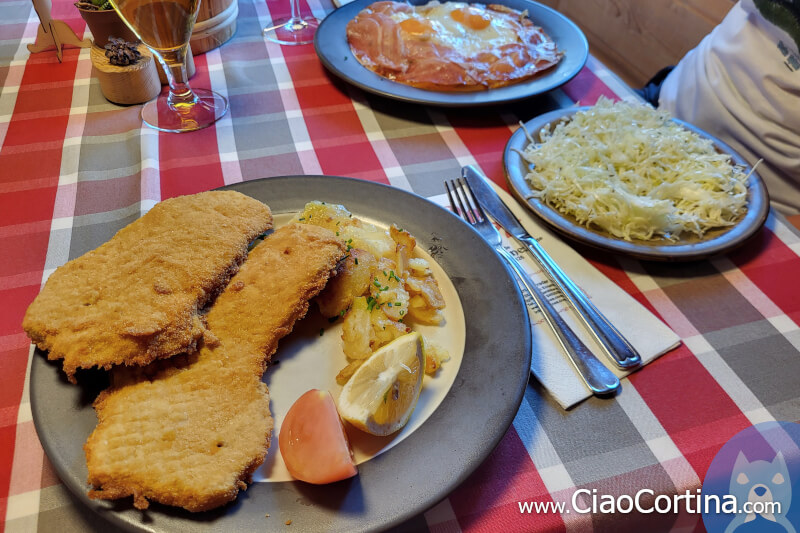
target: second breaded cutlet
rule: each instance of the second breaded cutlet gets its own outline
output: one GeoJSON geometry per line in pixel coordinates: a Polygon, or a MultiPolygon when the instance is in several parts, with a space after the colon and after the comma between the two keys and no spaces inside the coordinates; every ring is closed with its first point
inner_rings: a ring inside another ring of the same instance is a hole
{"type": "Polygon", "coordinates": [[[273,226],[270,209],[259,201],[234,191],[212,191],[169,199],[157,204],[144,216],[122,229],[108,242],[60,267],[50,276],[42,290],[29,307],[22,322],[25,331],[41,350],[49,350],[48,359],[63,359],[63,369],[72,383],[77,369],[99,367],[107,369],[115,365],[145,365],[156,359],[194,350],[205,329],[198,313],[227,283],[245,257],[249,242],[273,226]]]}
{"type": "Polygon", "coordinates": [[[100,395],[94,404],[99,422],[85,445],[91,498],[115,499],[133,496],[136,508],[147,508],[150,500],[195,511],[209,510],[234,499],[264,459],[270,444],[272,427],[267,386],[260,380],[268,360],[277,348],[279,339],[291,332],[295,322],[306,314],[309,301],[324,287],[346,249],[342,241],[326,228],[293,224],[279,229],[256,246],[224,292],[218,297],[207,316],[208,327],[216,341],[205,340],[196,354],[160,361],[142,369],[117,369],[113,374],[113,386],[100,395]]]}

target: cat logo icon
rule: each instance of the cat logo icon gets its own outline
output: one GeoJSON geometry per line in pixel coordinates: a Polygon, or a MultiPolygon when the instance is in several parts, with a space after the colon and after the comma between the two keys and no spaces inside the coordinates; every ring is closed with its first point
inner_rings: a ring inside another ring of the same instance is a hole
{"type": "Polygon", "coordinates": [[[715,455],[706,473],[702,487],[703,504],[702,508],[703,524],[708,533],[800,533],[800,424],[780,421],[758,423],[744,429],[727,441],[715,455]]]}
{"type": "Polygon", "coordinates": [[[739,526],[754,521],[758,515],[765,519],[783,526],[788,533],[796,533],[795,529],[786,517],[790,507],[792,498],[792,488],[788,470],[782,453],[779,451],[771,462],[761,460],[749,461],[741,450],[734,465],[730,483],[730,493],[741,503],[748,502],[743,508],[744,512],[737,514],[733,521],[726,527],[725,533],[733,533],[739,526]]]}

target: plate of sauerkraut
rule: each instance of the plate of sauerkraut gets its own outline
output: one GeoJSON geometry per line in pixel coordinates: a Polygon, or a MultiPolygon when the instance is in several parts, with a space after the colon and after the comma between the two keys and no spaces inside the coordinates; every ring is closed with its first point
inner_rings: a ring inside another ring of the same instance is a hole
{"type": "Polygon", "coordinates": [[[684,261],[704,258],[726,251],[743,243],[759,231],[768,216],[769,202],[766,187],[755,171],[732,148],[705,132],[648,105],[628,102],[616,102],[602,97],[595,106],[562,109],[541,115],[524,124],[511,136],[504,153],[504,163],[510,188],[517,198],[556,231],[585,244],[650,260],[684,261]]]}

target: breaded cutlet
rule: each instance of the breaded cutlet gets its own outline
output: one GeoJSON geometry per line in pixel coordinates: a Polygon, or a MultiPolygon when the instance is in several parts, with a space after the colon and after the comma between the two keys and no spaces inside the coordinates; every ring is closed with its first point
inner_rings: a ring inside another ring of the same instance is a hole
{"type": "Polygon", "coordinates": [[[238,273],[209,310],[207,321],[210,332],[197,353],[156,362],[142,369],[120,368],[113,371],[113,385],[99,396],[95,403],[99,423],[85,445],[92,499],[115,499],[133,496],[136,508],[145,509],[150,500],[195,511],[212,509],[234,499],[264,459],[270,444],[273,422],[269,409],[269,393],[261,377],[281,338],[291,332],[295,322],[306,314],[309,300],[322,290],[345,251],[344,243],[329,230],[313,226],[292,224],[277,230],[252,250],[238,273]]]}
{"type": "Polygon", "coordinates": [[[56,270],[27,310],[23,322],[24,330],[40,349],[49,351],[48,359],[63,359],[63,370],[74,384],[76,369],[96,367],[108,369],[115,365],[145,365],[157,359],[193,351],[205,328],[198,312],[224,287],[246,256],[248,243],[273,226],[270,209],[257,200],[234,191],[212,191],[169,199],[157,204],[145,215],[119,231],[113,238],[98,248],[70,261],[56,270]]]}

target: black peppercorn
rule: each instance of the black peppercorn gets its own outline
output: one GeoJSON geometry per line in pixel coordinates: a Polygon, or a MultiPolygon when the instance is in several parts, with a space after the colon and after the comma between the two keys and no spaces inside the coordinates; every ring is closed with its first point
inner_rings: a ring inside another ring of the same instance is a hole
{"type": "Polygon", "coordinates": [[[109,60],[112,65],[123,66],[133,65],[141,58],[141,54],[137,48],[138,43],[130,43],[120,38],[110,37],[108,44],[105,45],[105,55],[109,60]]]}

